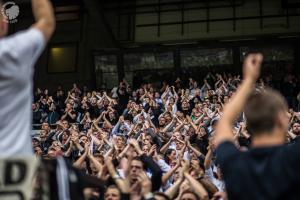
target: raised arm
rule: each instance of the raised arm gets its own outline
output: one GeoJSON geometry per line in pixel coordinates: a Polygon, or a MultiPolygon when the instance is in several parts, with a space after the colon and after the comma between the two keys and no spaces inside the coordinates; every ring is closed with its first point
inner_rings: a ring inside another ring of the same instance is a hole
{"type": "Polygon", "coordinates": [[[174,139],[174,136],[172,136],[166,144],[164,144],[160,150],[160,153],[164,154],[167,150],[169,147],[171,143],[174,139]]]}
{"type": "Polygon", "coordinates": [[[205,169],[208,169],[210,166],[212,161],[213,151],[211,147],[211,143],[208,147],[208,151],[206,155],[205,156],[204,165],[205,169]]]}
{"type": "Polygon", "coordinates": [[[126,194],[130,192],[130,184],[128,180],[129,179],[124,179],[120,178],[120,177],[117,172],[115,168],[111,159],[112,158],[107,158],[106,160],[106,164],[108,171],[110,175],[113,179],[115,183],[116,183],[118,187],[121,191],[121,192],[126,194]]]}
{"type": "Polygon", "coordinates": [[[193,122],[190,116],[185,117],[187,118],[187,120],[191,126],[192,126],[195,131],[197,131],[198,128],[197,127],[193,122]]]}
{"type": "Polygon", "coordinates": [[[81,156],[81,157],[76,160],[73,165],[75,167],[79,169],[81,169],[84,167],[82,165],[85,160],[87,156],[88,150],[87,146],[85,149],[85,151],[81,156]]]}
{"type": "Polygon", "coordinates": [[[67,98],[66,98],[64,103],[66,104],[69,100],[70,96],[70,92],[69,90],[68,94],[67,98]]]}
{"type": "Polygon", "coordinates": [[[105,115],[103,115],[103,119],[106,124],[107,122],[107,126],[110,128],[113,128],[112,124],[108,121],[105,115]]]}
{"type": "Polygon", "coordinates": [[[207,200],[209,199],[207,191],[205,189],[202,184],[195,179],[187,172],[186,173],[185,171],[184,176],[188,181],[189,182],[191,187],[193,188],[195,193],[201,198],[199,199],[207,200]]]}
{"type": "MultiPolygon", "coordinates": [[[[177,181],[170,187],[165,191],[165,193],[170,199],[174,199],[175,198],[177,193],[178,193],[179,188],[181,185],[184,179],[183,180],[183,175],[181,175],[177,181]]],[[[182,171],[181,173],[183,173],[182,171]]]]}
{"type": "Polygon", "coordinates": [[[180,129],[184,126],[184,123],[180,123],[176,128],[175,126],[175,130],[174,128],[173,132],[177,132],[181,130],[180,129]]]}
{"type": "Polygon", "coordinates": [[[92,150],[88,150],[87,157],[94,165],[98,171],[97,176],[99,178],[101,177],[101,173],[103,169],[103,167],[101,163],[94,157],[91,151],[92,150]]]}
{"type": "Polygon", "coordinates": [[[224,141],[229,140],[234,142],[234,135],[232,131],[232,126],[237,117],[241,113],[244,106],[250,94],[254,88],[255,83],[260,73],[260,67],[263,59],[261,54],[251,54],[246,57],[244,64],[244,80],[243,82],[230,102],[225,106],[223,115],[218,124],[216,131],[215,142],[217,146],[224,141]]]}
{"type": "Polygon", "coordinates": [[[190,144],[190,141],[187,141],[187,147],[193,151],[196,155],[198,157],[204,154],[201,153],[201,152],[190,144]]]}
{"type": "Polygon", "coordinates": [[[194,124],[197,125],[202,121],[205,116],[204,112],[199,118],[194,121],[194,124]]]}
{"type": "Polygon", "coordinates": [[[298,120],[300,120],[300,115],[296,112],[294,111],[293,113],[294,115],[297,119],[298,120]]]}
{"type": "Polygon", "coordinates": [[[180,160],[177,160],[177,165],[176,163],[175,167],[172,168],[164,174],[163,173],[162,180],[162,184],[165,184],[174,173],[179,167],[180,165],[180,160]]]}
{"type": "Polygon", "coordinates": [[[69,147],[65,153],[64,152],[64,157],[69,157],[73,149],[73,141],[70,141],[70,143],[69,147]]]}
{"type": "Polygon", "coordinates": [[[32,26],[40,30],[43,34],[46,41],[48,41],[52,35],[55,29],[56,24],[54,15],[53,8],[49,0],[32,0],[32,8],[34,16],[36,23],[32,26]]]}
{"type": "Polygon", "coordinates": [[[173,118],[171,122],[163,128],[162,132],[166,132],[170,129],[175,125],[174,118],[173,118]]]}
{"type": "Polygon", "coordinates": [[[74,120],[76,118],[76,114],[72,114],[70,110],[68,113],[68,115],[74,120]]]}

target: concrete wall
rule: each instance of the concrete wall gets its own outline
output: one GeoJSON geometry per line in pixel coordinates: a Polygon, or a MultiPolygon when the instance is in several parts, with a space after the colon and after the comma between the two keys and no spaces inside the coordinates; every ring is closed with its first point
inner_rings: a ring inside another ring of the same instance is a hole
{"type": "MultiPolygon", "coordinates": [[[[35,87],[54,89],[60,84],[65,86],[65,88],[71,87],[72,83],[75,82],[82,86],[84,85],[91,86],[93,85],[93,49],[114,48],[115,44],[112,40],[110,33],[107,30],[102,19],[99,15],[97,8],[93,3],[95,1],[88,1],[88,6],[80,20],[66,21],[57,22],[56,30],[51,40],[40,57],[36,65],[35,75],[34,79],[35,83],[35,87]],[[57,44],[63,44],[66,43],[78,44],[78,55],[76,59],[77,63],[76,72],[68,73],[58,73],[52,74],[47,72],[48,54],[49,46],[57,44]]],[[[18,23],[11,25],[10,32],[13,33],[28,28],[33,22],[33,20],[30,13],[25,17],[20,16],[18,23]]],[[[28,8],[24,8],[20,6],[21,11],[29,12],[28,8]]]]}
{"type": "MultiPolygon", "coordinates": [[[[83,85],[92,86],[94,77],[93,54],[93,50],[106,49],[114,49],[119,47],[118,42],[115,38],[121,40],[125,40],[130,36],[135,35],[134,42],[139,43],[146,43],[191,40],[238,37],[251,37],[255,35],[281,34],[300,33],[300,17],[290,17],[288,22],[286,17],[263,19],[262,27],[259,19],[236,21],[236,27],[234,31],[233,26],[233,21],[210,22],[208,31],[206,22],[202,23],[185,24],[183,35],[181,24],[175,25],[160,25],[160,36],[157,35],[157,26],[147,27],[139,27],[138,24],[157,23],[158,17],[158,13],[146,14],[138,14],[129,18],[125,15],[120,20],[120,29],[118,26],[118,19],[116,13],[106,13],[103,17],[101,9],[98,4],[99,0],[90,0],[85,2],[86,6],[82,17],[76,21],[70,21],[58,22],[56,31],[49,45],[68,43],[74,43],[78,45],[77,67],[77,71],[72,73],[49,74],[47,71],[48,53],[48,46],[43,53],[36,65],[35,82],[36,87],[55,89],[60,84],[65,85],[66,88],[70,87],[73,82],[83,85]],[[128,20],[132,20],[130,22],[132,30],[128,30],[128,20]],[[108,26],[113,29],[110,31],[108,26]],[[107,24],[104,19],[106,17],[107,24]]],[[[240,6],[236,6],[236,17],[259,16],[259,0],[248,1],[236,0],[236,2],[245,2],[240,6]]],[[[262,0],[262,11],[263,15],[274,15],[283,14],[287,11],[281,8],[281,0],[262,0]]],[[[224,18],[228,18],[232,17],[232,8],[218,8],[209,10],[209,19],[224,18]]],[[[203,20],[207,19],[207,14],[205,9],[200,10],[190,10],[184,12],[184,20],[203,20]]],[[[29,27],[32,23],[33,19],[29,17],[19,19],[18,23],[11,25],[11,32],[15,32],[29,27]]],[[[173,12],[161,13],[161,23],[179,21],[181,20],[181,12],[173,12]]],[[[137,4],[146,3],[156,3],[160,0],[137,0],[137,4]]],[[[300,13],[299,9],[289,9],[290,14],[300,13]]],[[[167,8],[175,9],[179,6],[172,6],[162,7],[167,8]]],[[[121,43],[125,48],[127,43],[121,43]]],[[[161,0],[161,2],[167,2],[167,0],[161,0]]],[[[21,15],[24,9],[21,7],[21,15]]]]}
{"type": "MultiPolygon", "coordinates": [[[[206,22],[198,23],[192,23],[184,24],[184,33],[182,34],[182,24],[168,25],[160,25],[160,35],[158,36],[158,26],[138,27],[138,25],[145,24],[158,23],[158,13],[152,13],[150,14],[138,14],[136,17],[136,23],[137,27],[135,31],[135,42],[151,42],[166,41],[202,39],[220,38],[229,37],[250,37],[255,35],[282,34],[300,32],[300,16],[290,16],[288,21],[286,17],[272,18],[263,19],[262,24],[259,19],[236,20],[235,31],[233,20],[209,22],[209,29],[206,22]]],[[[216,19],[233,18],[233,8],[229,7],[227,8],[215,8],[209,9],[209,15],[207,16],[207,9],[191,10],[184,11],[184,21],[197,20],[216,19]]],[[[241,17],[260,16],[259,1],[260,0],[242,1],[235,0],[236,4],[240,2],[240,6],[237,6],[235,12],[236,17],[241,17]]],[[[262,0],[262,15],[286,15],[286,9],[283,9],[281,5],[281,0],[262,0]]],[[[162,12],[160,15],[160,19],[161,23],[176,22],[181,22],[182,13],[179,10],[174,12],[162,12]]],[[[289,14],[300,14],[300,9],[289,9],[289,14]]],[[[226,0],[222,2],[211,2],[209,6],[216,6],[221,3],[225,4],[226,0]]],[[[148,0],[147,3],[157,3],[159,0],[148,0]]],[[[165,6],[160,9],[166,9],[173,8],[172,6],[165,6]]],[[[205,8],[206,4],[197,4],[194,6],[201,6],[205,8]]],[[[140,5],[146,2],[143,0],[139,0],[139,5],[140,5]]],[[[228,0],[226,4],[230,4],[228,0]]]]}

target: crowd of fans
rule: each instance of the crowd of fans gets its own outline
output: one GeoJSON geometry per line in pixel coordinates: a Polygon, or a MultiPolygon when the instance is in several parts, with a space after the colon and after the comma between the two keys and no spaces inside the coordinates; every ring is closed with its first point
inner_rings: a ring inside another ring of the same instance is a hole
{"type": "MultiPolygon", "coordinates": [[[[241,81],[240,76],[213,74],[209,73],[203,81],[203,85],[191,78],[186,81],[178,79],[168,85],[165,81],[159,89],[151,84],[143,84],[134,89],[124,80],[120,82],[119,86],[110,91],[90,91],[85,87],[81,89],[74,83],[71,90],[66,93],[60,86],[52,96],[48,90],[37,89],[33,106],[33,124],[42,124],[39,134],[34,136],[32,140],[35,154],[47,159],[63,156],[84,173],[97,177],[106,183],[105,190],[101,191],[96,188],[85,189],[84,194],[87,199],[148,199],[165,200],[169,199],[186,200],[211,199],[226,199],[226,189],[217,161],[213,141],[215,128],[222,113],[223,106],[227,103],[235,92],[241,81]]],[[[290,76],[286,78],[282,88],[289,105],[290,128],[286,136],[286,143],[292,143],[300,133],[300,118],[298,107],[300,100],[300,91],[296,91],[300,81],[290,76]]],[[[244,117],[242,114],[237,120],[234,128],[236,144],[242,151],[246,151],[250,144],[251,136],[247,130],[244,117]]],[[[271,76],[267,76],[256,84],[256,90],[263,90],[268,86],[274,87],[271,76]]]]}

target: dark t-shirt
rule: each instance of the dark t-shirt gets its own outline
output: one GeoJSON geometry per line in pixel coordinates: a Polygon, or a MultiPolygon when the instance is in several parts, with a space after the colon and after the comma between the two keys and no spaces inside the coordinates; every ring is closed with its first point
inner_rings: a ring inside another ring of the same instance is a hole
{"type": "Polygon", "coordinates": [[[69,115],[68,113],[65,119],[66,120],[70,123],[75,123],[76,122],[77,114],[73,109],[71,112],[72,115],[76,115],[76,116],[73,120],[69,115]]]}
{"type": "Polygon", "coordinates": [[[92,120],[98,118],[100,114],[100,110],[97,105],[92,106],[94,105],[89,105],[89,109],[88,110],[90,114],[90,117],[92,120]]]}
{"type": "Polygon", "coordinates": [[[287,199],[292,200],[300,199],[300,192],[299,188],[300,180],[300,140],[298,139],[294,144],[279,146],[260,148],[253,148],[246,152],[240,152],[232,142],[225,142],[219,145],[217,149],[217,161],[221,168],[224,178],[228,194],[230,200],[235,199],[242,200],[246,199],[257,200],[275,200],[287,199]]]}

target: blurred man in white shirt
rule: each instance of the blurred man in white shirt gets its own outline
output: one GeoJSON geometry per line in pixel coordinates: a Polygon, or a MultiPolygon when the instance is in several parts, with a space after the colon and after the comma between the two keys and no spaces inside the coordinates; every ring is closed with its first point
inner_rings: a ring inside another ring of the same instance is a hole
{"type": "Polygon", "coordinates": [[[30,135],[32,122],[32,110],[31,112],[33,79],[34,69],[34,65],[53,33],[55,29],[55,20],[52,6],[48,0],[32,0],[32,8],[34,16],[36,22],[28,29],[14,34],[5,38],[9,27],[3,15],[0,15],[0,107],[0,156],[23,155],[33,155],[33,151],[31,143],[31,139],[30,135]]]}

